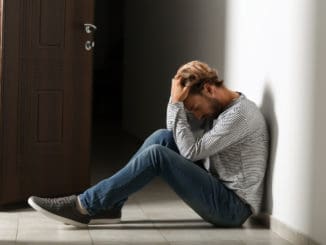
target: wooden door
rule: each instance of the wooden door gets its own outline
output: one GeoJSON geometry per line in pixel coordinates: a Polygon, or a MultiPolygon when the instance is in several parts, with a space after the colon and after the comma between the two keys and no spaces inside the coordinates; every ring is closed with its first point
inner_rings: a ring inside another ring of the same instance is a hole
{"type": "Polygon", "coordinates": [[[0,204],[9,203],[24,200],[30,195],[56,196],[79,192],[88,187],[90,183],[90,144],[92,77],[92,50],[85,51],[85,42],[93,40],[93,33],[86,33],[84,23],[93,23],[93,0],[4,0],[3,42],[2,83],[1,157],[0,174],[1,181],[0,192],[0,204]]]}

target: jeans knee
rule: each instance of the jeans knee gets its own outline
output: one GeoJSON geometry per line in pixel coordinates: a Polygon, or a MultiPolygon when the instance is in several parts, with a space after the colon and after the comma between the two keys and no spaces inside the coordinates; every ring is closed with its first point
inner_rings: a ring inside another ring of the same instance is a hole
{"type": "Polygon", "coordinates": [[[148,149],[146,149],[149,153],[151,155],[155,157],[156,158],[163,152],[167,149],[166,147],[161,145],[162,144],[153,144],[150,146],[146,148],[148,149]]]}
{"type": "Polygon", "coordinates": [[[173,134],[172,131],[165,129],[159,129],[155,131],[152,135],[153,136],[156,138],[161,139],[161,140],[164,139],[169,139],[173,138],[173,134]]]}
{"type": "Polygon", "coordinates": [[[157,130],[148,137],[143,144],[143,146],[142,146],[144,149],[147,148],[152,145],[161,145],[170,149],[178,153],[179,153],[179,151],[174,139],[172,131],[165,129],[160,129],[158,130],[157,130]]]}
{"type": "Polygon", "coordinates": [[[173,135],[172,131],[165,129],[157,129],[153,134],[149,136],[148,140],[149,140],[151,144],[158,144],[166,146],[172,142],[174,142],[173,135]]]}
{"type": "Polygon", "coordinates": [[[166,147],[159,144],[153,144],[146,149],[151,158],[151,162],[155,168],[160,169],[164,168],[164,166],[167,161],[166,162],[166,157],[168,154],[169,149],[166,147]]]}

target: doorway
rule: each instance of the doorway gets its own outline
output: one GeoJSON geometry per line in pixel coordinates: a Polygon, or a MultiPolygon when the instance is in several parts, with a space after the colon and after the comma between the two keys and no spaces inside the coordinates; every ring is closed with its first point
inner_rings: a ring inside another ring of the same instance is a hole
{"type": "Polygon", "coordinates": [[[122,128],[123,78],[124,54],[123,50],[124,42],[124,1],[114,0],[100,0],[95,2],[95,24],[97,27],[95,38],[95,46],[93,60],[93,106],[92,127],[91,160],[91,181],[93,185],[100,180],[110,176],[124,166],[139,144],[136,138],[126,133],[122,128]]]}
{"type": "Polygon", "coordinates": [[[123,1],[111,0],[105,1],[101,0],[99,1],[95,1],[95,24],[97,27],[95,38],[95,43],[93,67],[93,79],[94,83],[93,92],[93,117],[95,125],[99,121],[107,119],[110,120],[120,121],[121,119],[122,102],[123,62],[123,1]]]}

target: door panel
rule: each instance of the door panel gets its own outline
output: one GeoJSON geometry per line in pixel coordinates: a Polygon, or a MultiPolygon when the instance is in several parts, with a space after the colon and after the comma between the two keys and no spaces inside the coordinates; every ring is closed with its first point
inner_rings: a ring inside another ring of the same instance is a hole
{"type": "MultiPolygon", "coordinates": [[[[54,196],[77,192],[81,191],[89,186],[91,102],[92,84],[92,52],[85,51],[84,46],[85,41],[94,38],[90,35],[85,33],[83,23],[93,23],[93,3],[89,0],[19,0],[21,17],[20,22],[19,65],[17,116],[18,123],[16,132],[17,136],[17,143],[16,148],[17,160],[16,164],[19,177],[19,189],[17,199],[23,199],[30,195],[54,196]]],[[[2,202],[6,202],[6,197],[2,195],[2,202]]],[[[12,164],[5,161],[3,165],[12,164]]],[[[7,4],[12,0],[6,0],[7,4]]]]}

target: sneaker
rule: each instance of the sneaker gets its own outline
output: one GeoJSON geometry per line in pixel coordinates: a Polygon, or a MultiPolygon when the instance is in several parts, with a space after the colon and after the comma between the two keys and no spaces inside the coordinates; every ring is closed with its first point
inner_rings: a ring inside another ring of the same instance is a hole
{"type": "Polygon", "coordinates": [[[77,196],[75,195],[59,198],[42,198],[33,196],[28,199],[28,204],[37,211],[52,219],[68,224],[78,227],[87,227],[91,219],[92,218],[88,215],[81,214],[76,208],[77,196]]]}
{"type": "Polygon", "coordinates": [[[28,204],[33,208],[48,217],[64,223],[68,225],[72,225],[78,227],[86,227],[89,225],[110,224],[119,223],[121,220],[121,209],[113,209],[105,211],[93,216],[81,214],[77,209],[76,205],[77,201],[77,196],[75,195],[59,198],[42,198],[33,196],[28,199],[28,204]]]}

